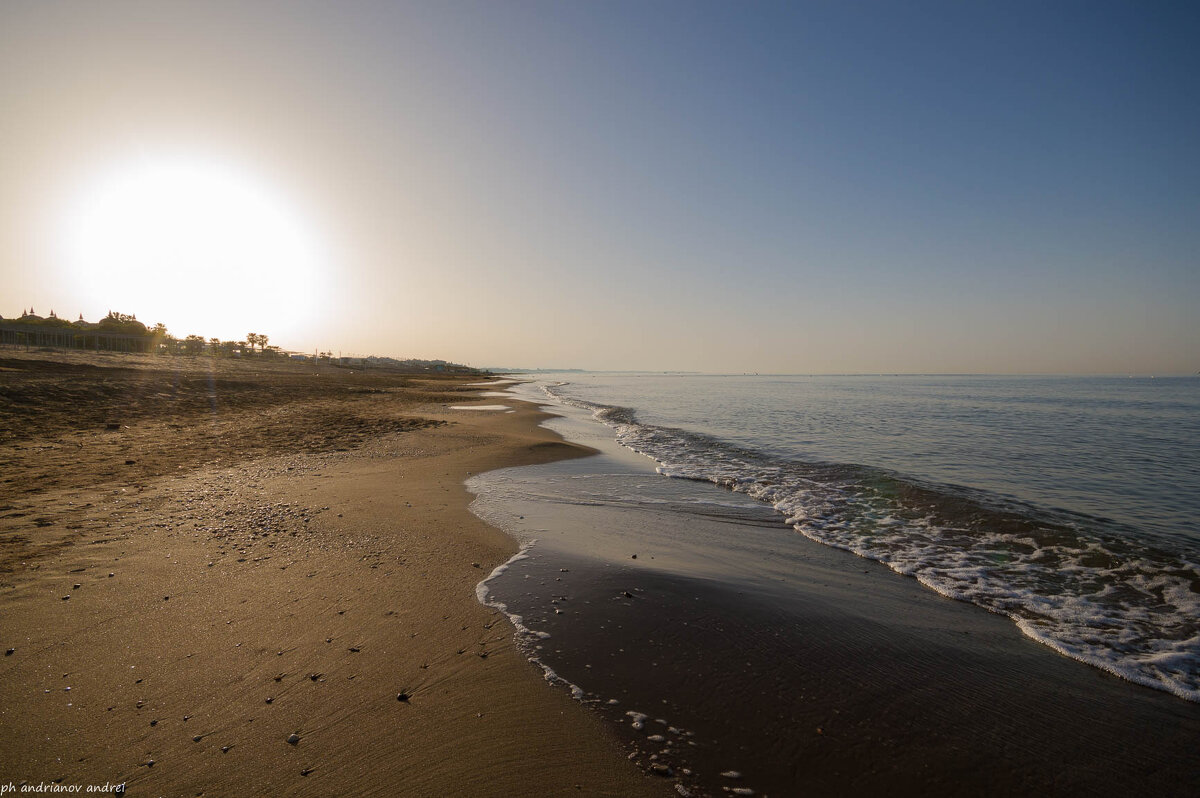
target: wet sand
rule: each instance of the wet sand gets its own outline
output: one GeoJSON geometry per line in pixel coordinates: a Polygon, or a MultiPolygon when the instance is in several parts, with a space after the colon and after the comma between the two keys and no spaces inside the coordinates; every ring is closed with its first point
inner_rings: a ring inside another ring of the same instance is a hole
{"type": "Polygon", "coordinates": [[[506,618],[475,602],[474,584],[517,549],[508,537],[467,513],[463,481],[471,472],[580,454],[537,425],[542,414],[517,403],[515,413],[453,411],[480,391],[457,380],[267,362],[8,351],[0,352],[0,643],[0,783],[126,784],[130,795],[671,795],[670,789],[630,765],[612,732],[559,691],[550,690],[514,646],[506,618]]]}
{"type": "Polygon", "coordinates": [[[491,594],[540,636],[527,639],[528,652],[585,694],[584,702],[638,749],[641,767],[668,772],[694,795],[721,795],[740,788],[760,795],[1194,795],[1200,787],[1200,705],[1126,681],[1058,654],[1024,637],[1009,619],[943,597],[877,563],[809,541],[787,526],[771,508],[707,483],[666,479],[653,473],[650,461],[602,440],[605,427],[568,418],[551,422],[560,432],[604,451],[600,456],[486,474],[472,481],[476,512],[536,544],[487,585],[491,594]]]}

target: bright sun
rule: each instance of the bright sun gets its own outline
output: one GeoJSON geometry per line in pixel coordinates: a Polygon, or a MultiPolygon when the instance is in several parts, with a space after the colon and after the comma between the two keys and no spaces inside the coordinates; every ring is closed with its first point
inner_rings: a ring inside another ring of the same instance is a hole
{"type": "Polygon", "coordinates": [[[250,331],[265,332],[280,343],[309,324],[327,272],[318,238],[287,199],[249,172],[221,160],[184,157],[144,158],[109,168],[87,184],[62,217],[61,260],[69,278],[89,300],[135,315],[148,324],[163,321],[174,335],[198,334],[226,339],[240,338],[250,331]]]}

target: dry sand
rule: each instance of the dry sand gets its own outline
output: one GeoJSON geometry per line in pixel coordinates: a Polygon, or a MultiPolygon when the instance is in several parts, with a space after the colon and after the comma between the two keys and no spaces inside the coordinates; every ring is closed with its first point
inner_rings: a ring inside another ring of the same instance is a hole
{"type": "Polygon", "coordinates": [[[127,785],[130,795],[666,795],[674,792],[636,769],[601,722],[554,688],[514,648],[507,619],[475,602],[475,584],[517,549],[512,540],[469,514],[463,480],[471,472],[580,454],[535,423],[543,416],[526,404],[513,413],[453,411],[477,392],[462,380],[272,362],[10,351],[0,351],[0,647],[8,653],[0,661],[0,784],[127,785]]]}

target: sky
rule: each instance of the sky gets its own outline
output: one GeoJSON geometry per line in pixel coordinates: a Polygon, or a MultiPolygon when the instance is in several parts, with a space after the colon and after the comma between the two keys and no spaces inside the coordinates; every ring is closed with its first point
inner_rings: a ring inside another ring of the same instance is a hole
{"type": "Polygon", "coordinates": [[[0,316],[28,309],[96,321],[111,309],[163,324],[174,334],[240,339],[253,330],[288,350],[445,359],[477,366],[786,373],[1198,373],[1200,357],[1200,6],[1186,2],[662,2],[304,2],[69,2],[0,0],[0,316]]]}

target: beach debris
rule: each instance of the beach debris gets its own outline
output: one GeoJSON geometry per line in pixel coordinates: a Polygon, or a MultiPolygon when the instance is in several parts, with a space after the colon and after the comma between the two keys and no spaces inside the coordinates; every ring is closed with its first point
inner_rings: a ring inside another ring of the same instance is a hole
{"type": "Polygon", "coordinates": [[[673,775],[673,770],[668,765],[660,763],[654,763],[650,769],[653,774],[664,777],[669,777],[673,775]]]}
{"type": "Polygon", "coordinates": [[[730,790],[731,793],[735,795],[748,796],[752,796],[756,794],[754,790],[750,788],[746,787],[738,787],[730,790]]]}
{"type": "Polygon", "coordinates": [[[647,740],[654,742],[664,742],[666,738],[662,735],[658,734],[647,736],[647,740]]]}
{"type": "Polygon", "coordinates": [[[690,790],[682,784],[676,782],[675,789],[678,794],[684,798],[691,798],[692,794],[690,790]]]}
{"type": "Polygon", "coordinates": [[[720,775],[725,778],[735,780],[742,778],[742,773],[733,769],[722,772],[720,775]]]}
{"type": "Polygon", "coordinates": [[[291,745],[297,745],[300,741],[300,736],[296,733],[292,733],[286,740],[287,743],[291,745]]]}

